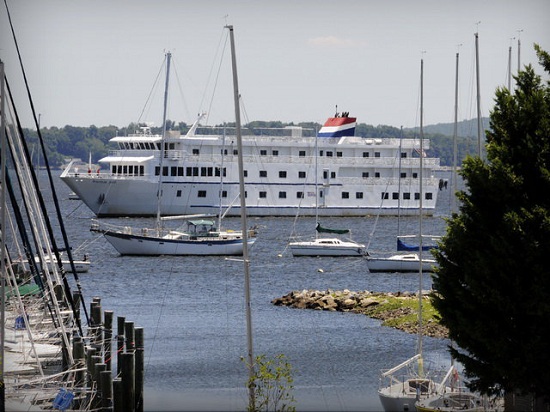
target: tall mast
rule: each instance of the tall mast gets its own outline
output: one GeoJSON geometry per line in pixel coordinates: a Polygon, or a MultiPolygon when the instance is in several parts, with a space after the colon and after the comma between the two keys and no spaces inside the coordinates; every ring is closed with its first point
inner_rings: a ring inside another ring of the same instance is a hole
{"type": "Polygon", "coordinates": [[[459,54],[457,51],[456,56],[456,63],[455,86],[455,94],[454,117],[453,144],[453,154],[452,179],[451,202],[451,212],[454,212],[456,209],[456,202],[457,180],[456,170],[457,168],[457,146],[458,124],[458,106],[459,76],[459,54]]]}
{"type": "Polygon", "coordinates": [[[479,56],[478,31],[475,34],[475,41],[476,63],[476,87],[477,91],[476,95],[477,105],[477,124],[478,146],[478,155],[481,159],[482,155],[482,146],[481,137],[482,131],[481,118],[480,97],[480,93],[479,56]]]}
{"type": "Polygon", "coordinates": [[[420,156],[419,165],[420,163],[419,182],[419,237],[419,283],[418,304],[419,308],[418,315],[418,353],[421,355],[419,361],[419,373],[421,377],[423,375],[422,360],[423,341],[422,340],[422,299],[423,281],[422,260],[423,238],[422,228],[423,222],[422,216],[423,206],[423,141],[424,137],[423,130],[423,59],[421,59],[421,72],[420,95],[420,156]]]}
{"type": "MultiPolygon", "coordinates": [[[[238,86],[237,68],[233,26],[228,25],[230,36],[232,63],[235,114],[238,155],[239,180],[240,198],[241,224],[243,243],[243,256],[245,284],[246,319],[247,329],[247,341],[249,377],[249,382],[252,382],[254,375],[254,362],[252,332],[251,302],[250,295],[250,282],[248,248],[248,236],[244,179],[244,171],[241,130],[240,107],[240,96],[238,86]]],[[[248,387],[249,393],[249,410],[255,410],[255,392],[254,387],[251,383],[248,387]]]]}
{"type": "Polygon", "coordinates": [[[160,227],[162,187],[163,163],[165,152],[166,125],[167,111],[168,95],[171,54],[169,51],[166,55],[166,75],[164,95],[163,112],[162,134],[160,155],[159,170],[159,180],[157,198],[157,230],[160,236],[160,227]]]}
{"type": "Polygon", "coordinates": [[[5,320],[5,284],[7,276],[6,263],[6,247],[5,243],[6,225],[6,152],[7,148],[6,139],[5,90],[4,64],[0,59],[0,137],[1,143],[0,164],[1,168],[0,177],[0,226],[1,236],[0,245],[1,249],[0,254],[0,293],[2,297],[0,305],[0,349],[2,356],[0,356],[0,407],[3,412],[5,408],[4,362],[5,320]]]}

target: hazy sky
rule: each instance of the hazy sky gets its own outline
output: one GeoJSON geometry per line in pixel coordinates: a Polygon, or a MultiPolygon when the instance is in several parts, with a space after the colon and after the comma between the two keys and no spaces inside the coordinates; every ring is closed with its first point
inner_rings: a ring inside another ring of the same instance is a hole
{"type": "MultiPolygon", "coordinates": [[[[209,111],[208,124],[234,121],[229,44],[220,60],[226,37],[225,24],[232,24],[235,30],[240,90],[244,106],[243,121],[267,120],[324,122],[335,110],[348,111],[362,123],[411,127],[419,125],[420,59],[424,58],[424,124],[452,122],[454,117],[455,53],[460,51],[460,90],[459,119],[475,117],[475,65],[474,32],[479,31],[482,115],[487,117],[492,107],[495,88],[507,82],[509,45],[513,47],[513,73],[517,70],[517,37],[521,38],[521,65],[530,63],[542,74],[532,46],[535,42],[550,52],[550,0],[354,0],[279,0],[275,1],[141,0],[7,0],[35,105],[43,126],[124,126],[139,120],[161,125],[163,74],[159,86],[153,88],[167,50],[173,54],[169,118],[176,121],[192,122],[199,111],[209,111]],[[149,108],[141,115],[151,91],[154,97],[149,108]]],[[[0,53],[25,127],[32,125],[4,2],[0,7],[0,53]]]]}

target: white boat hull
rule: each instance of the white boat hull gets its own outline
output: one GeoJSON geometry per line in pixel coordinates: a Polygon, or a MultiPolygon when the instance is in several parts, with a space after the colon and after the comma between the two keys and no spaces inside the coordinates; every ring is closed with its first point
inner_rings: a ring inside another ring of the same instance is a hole
{"type": "MultiPolygon", "coordinates": [[[[105,231],[104,236],[121,255],[141,255],[148,256],[171,255],[242,255],[244,243],[242,238],[231,238],[227,239],[217,238],[201,238],[197,240],[167,239],[105,231]]],[[[252,246],[256,238],[248,238],[248,245],[252,246]]]]}
{"type": "MultiPolygon", "coordinates": [[[[385,258],[381,257],[378,258],[369,256],[367,259],[367,265],[370,272],[418,272],[421,266],[419,256],[416,254],[410,254],[404,255],[396,255],[385,258]]],[[[422,270],[425,272],[432,272],[437,265],[436,261],[432,259],[422,259],[422,270]]]]}
{"type": "Polygon", "coordinates": [[[322,238],[311,241],[297,242],[293,242],[288,245],[294,257],[295,256],[363,256],[365,252],[365,246],[354,242],[344,241],[337,239],[326,239],[322,238]]]}

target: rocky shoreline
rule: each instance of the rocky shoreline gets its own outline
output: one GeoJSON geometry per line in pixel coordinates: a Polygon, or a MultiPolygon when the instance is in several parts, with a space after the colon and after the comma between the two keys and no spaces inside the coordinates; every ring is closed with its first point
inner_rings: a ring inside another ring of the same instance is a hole
{"type": "MultiPolygon", "coordinates": [[[[389,293],[362,291],[355,292],[347,290],[339,291],[329,289],[325,291],[311,290],[293,291],[279,298],[273,299],[271,303],[277,306],[286,306],[294,308],[359,313],[382,321],[382,325],[393,327],[408,333],[418,333],[418,293],[404,292],[389,293]]],[[[423,294],[422,314],[423,335],[439,338],[448,338],[448,330],[438,322],[431,303],[430,292],[426,290],[423,294]]]]}

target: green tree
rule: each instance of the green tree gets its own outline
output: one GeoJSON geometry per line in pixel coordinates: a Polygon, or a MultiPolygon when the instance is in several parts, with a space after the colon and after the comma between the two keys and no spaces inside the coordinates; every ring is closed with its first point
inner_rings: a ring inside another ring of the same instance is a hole
{"type": "Polygon", "coordinates": [[[274,359],[269,359],[264,355],[256,356],[255,361],[255,370],[253,376],[248,380],[247,387],[254,387],[254,405],[248,404],[248,412],[270,411],[285,412],[294,412],[296,408],[292,405],[295,401],[292,392],[294,388],[292,374],[292,367],[287,361],[284,354],[279,354],[274,359]]]}
{"type": "MultiPolygon", "coordinates": [[[[463,163],[462,176],[466,183],[467,191],[459,193],[460,211],[449,219],[446,233],[435,256],[440,266],[434,275],[433,286],[437,293],[433,303],[441,315],[441,321],[449,330],[450,337],[459,347],[450,349],[451,355],[463,364],[472,389],[489,394],[517,391],[541,397],[548,395],[550,386],[550,354],[547,336],[550,313],[550,271],[548,261],[550,250],[550,83],[542,81],[530,65],[517,75],[514,94],[505,88],[496,90],[495,106],[491,114],[491,130],[487,132],[487,161],[470,156],[463,163]]],[[[546,72],[550,75],[550,55],[535,45],[539,60],[546,72]]]]}

